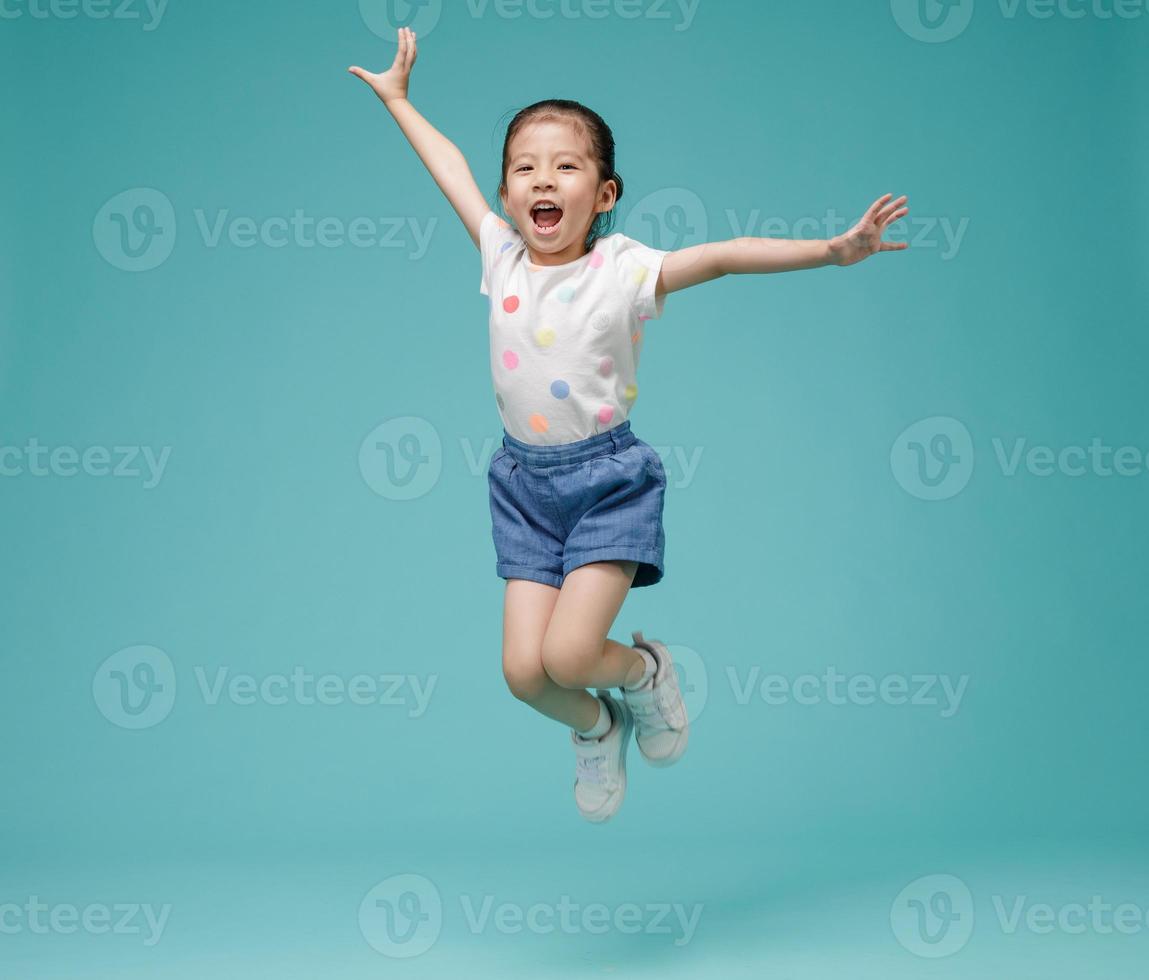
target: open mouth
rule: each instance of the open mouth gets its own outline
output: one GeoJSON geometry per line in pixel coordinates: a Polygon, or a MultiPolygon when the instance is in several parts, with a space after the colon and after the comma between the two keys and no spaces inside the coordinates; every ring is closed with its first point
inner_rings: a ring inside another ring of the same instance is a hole
{"type": "Polygon", "coordinates": [[[545,204],[533,209],[531,213],[536,232],[543,237],[555,234],[563,216],[563,210],[554,206],[545,204]]]}

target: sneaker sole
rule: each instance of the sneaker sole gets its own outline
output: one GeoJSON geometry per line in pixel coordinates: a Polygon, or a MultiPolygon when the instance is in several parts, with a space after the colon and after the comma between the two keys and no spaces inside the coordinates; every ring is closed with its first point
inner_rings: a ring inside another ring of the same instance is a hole
{"type": "Polygon", "coordinates": [[[647,763],[656,768],[666,768],[677,762],[685,752],[689,737],[689,725],[682,729],[671,750],[667,755],[660,757],[649,756],[642,748],[641,744],[636,742],[643,757],[647,763]]]}
{"type": "Polygon", "coordinates": [[[620,789],[614,807],[608,810],[599,810],[589,815],[580,809],[580,813],[587,822],[599,824],[609,821],[619,810],[625,797],[627,785],[626,768],[626,756],[633,729],[633,718],[630,712],[622,702],[615,702],[622,705],[621,709],[624,729],[622,736],[620,755],[620,789]]]}

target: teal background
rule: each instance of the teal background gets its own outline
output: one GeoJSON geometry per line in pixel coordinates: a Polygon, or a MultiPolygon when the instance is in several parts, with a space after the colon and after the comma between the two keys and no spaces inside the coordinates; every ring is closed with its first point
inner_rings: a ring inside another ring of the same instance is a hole
{"type": "Polygon", "coordinates": [[[612,824],[588,826],[574,810],[568,732],[512,698],[499,670],[503,584],[494,574],[485,471],[502,432],[490,382],[478,251],[383,106],[346,66],[387,67],[395,46],[367,28],[388,15],[383,5],[172,2],[152,31],[137,20],[17,16],[0,21],[2,106],[0,445],[171,447],[163,479],[19,474],[0,478],[3,617],[0,677],[0,903],[171,903],[164,937],[0,931],[0,977],[728,976],[802,978],[1141,976],[1149,951],[1149,925],[1132,935],[1002,930],[991,899],[1149,905],[1144,760],[1146,486],[1147,128],[1142,108],[1149,18],[1008,16],[981,0],[961,36],[931,44],[900,29],[889,3],[782,0],[756,5],[701,1],[688,28],[660,18],[512,15],[451,2],[421,35],[410,100],[462,150],[492,203],[509,113],[546,96],[577,98],[613,126],[625,188],[618,227],[660,249],[763,232],[752,219],[857,218],[881,193],[909,194],[911,248],[844,269],[727,277],[668,297],[663,319],[648,323],[632,427],[667,460],[666,579],[629,597],[611,635],[642,629],[680,654],[697,711],[689,754],[673,770],[649,770],[632,750],[628,799],[612,824]],[[206,704],[194,671],[289,675],[297,665],[313,674],[411,674],[435,685],[423,715],[403,705],[206,704]],[[691,942],[655,933],[469,930],[462,895],[513,903],[702,904],[691,942]],[[968,677],[960,708],[949,718],[927,705],[738,702],[729,676],[821,674],[830,665],[843,674],[968,677]],[[206,245],[195,220],[228,215],[408,221],[394,248],[206,245]],[[903,885],[933,873],[957,876],[972,892],[976,924],[968,945],[941,959],[921,957],[898,941],[890,910],[903,885]],[[425,953],[402,959],[375,950],[358,922],[361,899],[394,874],[419,874],[442,895],[442,933],[425,953]],[[133,731],[107,718],[93,686],[112,654],[143,643],[163,650],[175,669],[171,714],[133,731]],[[101,207],[132,188],[154,188],[172,202],[174,249],[155,269],[127,272],[101,254],[101,207]],[[938,416],[959,421],[972,440],[964,487],[942,501],[907,492],[891,454],[908,426],[938,416]],[[993,441],[1064,448],[1094,439],[1141,450],[1135,476],[1003,473],[993,441]],[[411,500],[379,495],[380,457],[359,458],[367,435],[393,418],[413,418],[423,456],[411,500]],[[633,207],[670,187],[666,200],[702,202],[705,235],[684,236],[633,207]],[[925,222],[969,223],[955,254],[925,222]],[[411,226],[431,232],[421,255],[411,226]]]}

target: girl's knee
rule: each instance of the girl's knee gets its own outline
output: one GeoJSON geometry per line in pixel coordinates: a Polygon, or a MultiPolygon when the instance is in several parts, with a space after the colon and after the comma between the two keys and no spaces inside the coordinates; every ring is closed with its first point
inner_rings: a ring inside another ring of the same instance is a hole
{"type": "Polygon", "coordinates": [[[542,652],[542,665],[547,675],[559,686],[570,689],[584,688],[589,686],[588,680],[596,663],[601,657],[601,651],[590,651],[583,645],[557,639],[544,641],[542,652]]]}
{"type": "Polygon", "coordinates": [[[548,680],[547,674],[538,656],[531,657],[519,656],[504,656],[503,665],[504,678],[511,693],[519,700],[530,703],[539,699],[544,691],[548,680]]]}

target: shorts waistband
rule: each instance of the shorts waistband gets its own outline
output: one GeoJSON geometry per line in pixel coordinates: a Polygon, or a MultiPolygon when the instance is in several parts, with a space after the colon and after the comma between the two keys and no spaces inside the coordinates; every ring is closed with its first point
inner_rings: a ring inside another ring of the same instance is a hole
{"type": "Polygon", "coordinates": [[[543,467],[576,463],[622,451],[636,442],[636,437],[631,430],[629,418],[611,429],[582,440],[558,445],[538,445],[523,442],[510,436],[504,428],[503,445],[507,453],[523,465],[535,467],[543,467]]]}

